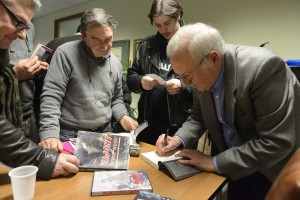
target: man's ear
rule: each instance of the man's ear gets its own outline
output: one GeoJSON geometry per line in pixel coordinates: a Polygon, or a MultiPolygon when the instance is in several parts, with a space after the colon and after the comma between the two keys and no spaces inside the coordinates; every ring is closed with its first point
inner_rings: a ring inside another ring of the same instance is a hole
{"type": "Polygon", "coordinates": [[[82,38],[86,38],[86,32],[85,34],[84,30],[80,29],[80,31],[82,38]]]}
{"type": "Polygon", "coordinates": [[[214,63],[220,59],[220,55],[217,53],[219,52],[213,51],[209,54],[209,56],[212,61],[213,63],[214,61],[214,63]]]}

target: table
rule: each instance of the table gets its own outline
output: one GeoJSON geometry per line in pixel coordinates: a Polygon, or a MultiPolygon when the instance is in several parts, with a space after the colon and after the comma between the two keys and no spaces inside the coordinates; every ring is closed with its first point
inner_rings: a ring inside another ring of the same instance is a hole
{"type": "MultiPolygon", "coordinates": [[[[142,169],[146,170],[153,188],[153,192],[165,196],[179,200],[185,200],[194,199],[201,200],[212,199],[220,191],[227,181],[226,177],[221,176],[213,173],[208,173],[204,172],[189,178],[181,180],[176,182],[167,175],[151,166],[139,157],[131,157],[130,162],[129,169],[132,170],[142,169]]],[[[102,196],[91,197],[90,195],[93,175],[93,172],[79,172],[71,177],[61,177],[47,181],[38,179],[36,183],[35,194],[34,199],[38,200],[49,199],[73,199],[71,200],[80,199],[120,200],[133,200],[136,194],[124,195],[102,196]]],[[[8,169],[0,165],[0,199],[3,200],[13,199],[12,191],[10,181],[8,174],[9,169],[8,169]]],[[[146,152],[155,150],[155,146],[144,143],[140,143],[141,147],[141,152],[146,152]]]]}

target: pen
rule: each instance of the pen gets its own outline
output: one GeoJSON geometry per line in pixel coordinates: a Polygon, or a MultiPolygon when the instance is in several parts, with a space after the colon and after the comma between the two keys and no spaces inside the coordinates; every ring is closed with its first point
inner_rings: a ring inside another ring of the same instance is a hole
{"type": "Polygon", "coordinates": [[[167,138],[168,139],[169,132],[169,128],[168,128],[165,134],[164,139],[164,146],[167,146],[168,142],[167,138]]]}

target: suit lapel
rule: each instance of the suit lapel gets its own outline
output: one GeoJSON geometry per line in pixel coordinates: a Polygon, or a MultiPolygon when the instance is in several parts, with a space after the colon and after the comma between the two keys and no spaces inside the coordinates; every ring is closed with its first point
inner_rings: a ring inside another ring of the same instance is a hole
{"type": "Polygon", "coordinates": [[[226,48],[226,52],[223,58],[225,60],[223,61],[224,65],[224,91],[226,111],[228,115],[230,121],[231,122],[234,129],[235,119],[235,107],[236,103],[235,94],[237,88],[236,77],[236,68],[233,56],[234,56],[234,49],[230,48],[227,44],[226,48]]]}
{"type": "Polygon", "coordinates": [[[219,122],[218,121],[214,104],[211,94],[208,90],[207,92],[201,92],[199,96],[199,99],[201,103],[201,108],[203,116],[203,119],[205,124],[214,143],[220,152],[225,151],[227,148],[223,136],[222,129],[219,122]]]}

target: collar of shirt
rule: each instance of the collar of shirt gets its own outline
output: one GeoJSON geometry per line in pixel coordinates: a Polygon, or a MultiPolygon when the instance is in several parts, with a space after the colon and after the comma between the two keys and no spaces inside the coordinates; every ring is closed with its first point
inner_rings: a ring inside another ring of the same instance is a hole
{"type": "Polygon", "coordinates": [[[223,83],[224,75],[224,59],[222,62],[221,70],[217,80],[213,87],[211,88],[211,92],[213,92],[214,94],[215,91],[224,87],[223,83]]]}

